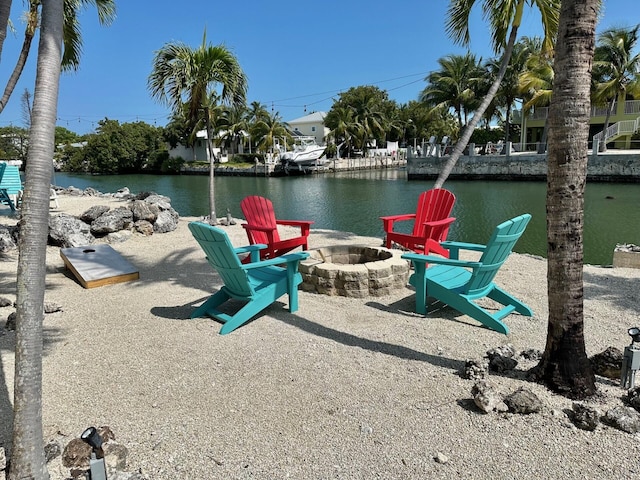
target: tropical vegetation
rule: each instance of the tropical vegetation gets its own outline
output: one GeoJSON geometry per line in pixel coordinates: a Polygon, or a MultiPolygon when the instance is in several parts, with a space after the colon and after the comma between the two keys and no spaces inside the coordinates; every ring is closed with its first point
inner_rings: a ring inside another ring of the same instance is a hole
{"type": "Polygon", "coordinates": [[[247,81],[236,57],[223,45],[212,45],[207,43],[205,30],[202,43],[199,47],[193,48],[180,42],[167,43],[155,53],[152,71],[148,79],[148,85],[151,95],[159,101],[169,106],[178,118],[182,118],[185,124],[191,127],[191,137],[195,138],[196,132],[204,127],[207,133],[206,138],[210,160],[209,191],[209,221],[212,225],[217,223],[215,208],[215,185],[214,181],[216,156],[213,147],[214,130],[221,131],[217,125],[225,126],[220,106],[224,104],[237,108],[244,106],[247,88],[247,81]]]}

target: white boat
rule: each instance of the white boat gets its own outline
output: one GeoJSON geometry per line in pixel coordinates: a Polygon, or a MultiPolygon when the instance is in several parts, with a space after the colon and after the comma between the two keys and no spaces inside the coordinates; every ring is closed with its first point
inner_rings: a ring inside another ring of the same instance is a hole
{"type": "Polygon", "coordinates": [[[325,164],[323,157],[326,147],[318,145],[315,141],[315,138],[311,136],[300,136],[295,138],[295,142],[292,150],[282,152],[280,155],[280,161],[284,164],[294,164],[298,166],[315,166],[325,164]]]}

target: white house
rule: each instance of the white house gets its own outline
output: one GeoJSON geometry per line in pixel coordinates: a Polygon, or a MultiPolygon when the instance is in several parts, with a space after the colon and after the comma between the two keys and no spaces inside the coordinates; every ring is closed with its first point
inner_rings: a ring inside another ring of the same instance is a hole
{"type": "MultiPolygon", "coordinates": [[[[196,140],[193,147],[187,147],[179,144],[174,148],[170,148],[168,151],[170,157],[175,158],[180,157],[187,162],[192,162],[196,161],[209,162],[210,158],[207,146],[207,134],[206,130],[201,130],[196,133],[196,140]]],[[[227,158],[221,158],[221,150],[218,146],[213,148],[216,157],[222,162],[226,162],[227,158]]]]}
{"type": "Polygon", "coordinates": [[[314,137],[317,145],[326,145],[326,137],[330,130],[324,126],[324,120],[327,114],[326,112],[315,112],[310,114],[287,122],[290,127],[293,131],[305,136],[310,136],[314,137]]]}

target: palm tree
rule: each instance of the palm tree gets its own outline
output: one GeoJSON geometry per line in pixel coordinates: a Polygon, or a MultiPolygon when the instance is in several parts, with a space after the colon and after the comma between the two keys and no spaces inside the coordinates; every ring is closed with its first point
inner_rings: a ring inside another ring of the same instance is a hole
{"type": "MultiPolygon", "coordinates": [[[[541,43],[533,39],[529,47],[531,52],[526,61],[524,69],[519,77],[519,89],[524,100],[523,109],[523,115],[527,112],[536,107],[548,107],[551,101],[554,75],[552,52],[546,53],[541,50],[541,43]]],[[[538,153],[544,153],[546,150],[548,127],[548,114],[546,117],[541,140],[538,149],[538,153]]]]}
{"type": "MultiPolygon", "coordinates": [[[[494,82],[462,134],[449,158],[435,183],[435,187],[441,187],[448,177],[467,144],[477,124],[497,92],[510,60],[512,51],[516,41],[519,27],[521,23],[524,9],[527,4],[538,9],[540,13],[543,27],[543,43],[545,51],[551,50],[556,36],[560,6],[560,0],[482,0],[483,11],[491,26],[492,45],[495,52],[502,52],[502,63],[494,82]]],[[[465,45],[470,44],[469,19],[476,0],[452,0],[448,10],[447,31],[457,43],[465,45]]]]}
{"type": "Polygon", "coordinates": [[[17,280],[14,412],[11,461],[9,479],[27,478],[48,479],[43,447],[42,412],[42,369],[44,300],[46,271],[46,253],[49,212],[49,197],[52,169],[51,160],[53,156],[63,30],[63,0],[50,0],[42,4],[42,15],[29,149],[25,175],[25,185],[21,213],[21,228],[17,280]]]}
{"type": "Polygon", "coordinates": [[[273,152],[274,145],[282,139],[290,144],[293,141],[285,122],[283,122],[278,112],[271,114],[267,113],[266,117],[261,118],[258,122],[254,124],[251,134],[252,138],[256,139],[257,143],[257,149],[265,153],[273,152]]]}
{"type": "MultiPolygon", "coordinates": [[[[521,97],[521,92],[519,82],[519,76],[523,72],[527,60],[531,53],[530,46],[530,41],[525,37],[522,41],[518,41],[514,46],[511,57],[497,92],[496,96],[499,100],[500,105],[504,107],[505,111],[504,127],[505,133],[504,141],[506,145],[510,140],[510,133],[511,113],[516,100],[521,97]]],[[[499,71],[503,59],[494,59],[489,62],[489,68],[496,76],[499,71]]]]}
{"type": "Polygon", "coordinates": [[[214,181],[216,157],[213,148],[213,137],[214,133],[211,116],[218,99],[229,105],[244,105],[247,88],[247,80],[235,56],[223,45],[214,46],[206,43],[206,30],[204,31],[202,46],[194,49],[180,42],[166,44],[155,53],[152,72],[148,79],[148,87],[153,97],[171,107],[177,114],[187,107],[187,117],[195,124],[201,120],[205,124],[210,162],[209,189],[209,222],[213,225],[217,224],[215,209],[215,194],[214,181]],[[220,87],[219,98],[215,88],[220,87]]]}
{"type": "MultiPolygon", "coordinates": [[[[267,119],[269,117],[269,113],[267,109],[264,105],[257,101],[252,101],[247,110],[247,123],[249,134],[252,130],[254,125],[258,123],[261,120],[267,119]]],[[[253,143],[255,143],[253,139],[250,134],[249,139],[249,153],[251,153],[253,143]]]]}
{"type": "Polygon", "coordinates": [[[240,143],[243,142],[245,134],[248,130],[248,122],[247,107],[244,105],[237,105],[223,109],[223,114],[226,126],[223,133],[222,138],[230,144],[231,148],[231,153],[238,153],[240,143]]]}
{"type": "Polygon", "coordinates": [[[10,12],[12,0],[0,0],[0,56],[1,56],[3,45],[6,38],[6,34],[9,22],[10,12]]]}
{"type": "MultiPolygon", "coordinates": [[[[595,50],[594,73],[596,84],[594,99],[595,103],[608,104],[606,117],[603,129],[605,133],[609,126],[610,116],[615,106],[617,99],[624,101],[627,94],[636,97],[640,94],[640,53],[632,55],[638,43],[638,32],[640,25],[630,28],[611,28],[601,33],[598,37],[598,44],[595,50]]],[[[606,151],[606,142],[604,137],[599,146],[599,151],[606,151]]]]}
{"type": "Polygon", "coordinates": [[[478,61],[474,55],[468,53],[464,55],[449,55],[438,60],[441,69],[429,74],[425,79],[429,85],[421,92],[420,100],[433,108],[452,108],[457,116],[460,128],[466,125],[469,112],[474,108],[475,94],[475,88],[479,79],[482,78],[478,61]]]}
{"type": "MultiPolygon", "coordinates": [[[[63,70],[77,70],[79,64],[82,42],[79,26],[78,17],[81,9],[90,4],[96,5],[98,12],[98,17],[101,24],[108,25],[115,19],[116,9],[114,0],[64,0],[64,27],[63,31],[64,51],[61,63],[63,70]]],[[[26,20],[25,35],[21,51],[13,71],[7,82],[3,95],[0,99],[0,112],[2,112],[9,100],[22,73],[30,51],[31,44],[40,20],[40,14],[41,0],[29,0],[29,10],[25,16],[26,20]]]]}
{"type": "Polygon", "coordinates": [[[346,145],[346,149],[350,157],[353,142],[353,138],[356,128],[354,118],[354,110],[348,107],[332,108],[325,118],[325,124],[330,130],[328,135],[332,138],[336,145],[336,152],[337,158],[340,158],[340,150],[342,145],[346,145]]]}
{"type": "Polygon", "coordinates": [[[575,398],[583,398],[596,393],[595,378],[585,350],[583,311],[583,250],[584,190],[586,179],[590,105],[591,69],[594,51],[596,24],[601,0],[563,0],[554,64],[555,75],[549,117],[549,139],[547,189],[548,292],[549,316],[547,342],[541,361],[531,372],[533,378],[543,381],[552,389],[564,395],[575,398]]]}

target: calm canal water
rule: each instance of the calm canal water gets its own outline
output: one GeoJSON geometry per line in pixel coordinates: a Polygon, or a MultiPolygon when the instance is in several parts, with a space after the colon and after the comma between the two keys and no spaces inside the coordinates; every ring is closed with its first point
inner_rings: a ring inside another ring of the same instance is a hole
{"type": "MultiPolygon", "coordinates": [[[[377,170],[277,178],[261,177],[216,177],[216,207],[218,216],[223,217],[228,209],[233,217],[242,218],[239,203],[247,195],[255,194],[271,198],[278,218],[315,220],[314,228],[346,231],[365,236],[385,237],[379,216],[413,212],[419,193],[433,186],[433,181],[407,181],[404,170],[377,170]]],[[[458,197],[452,214],[457,218],[450,231],[449,239],[484,244],[497,224],[522,213],[532,213],[532,221],[514,249],[518,252],[546,256],[546,182],[465,181],[448,181],[445,186],[458,197]]],[[[640,184],[588,183],[586,189],[585,222],[585,263],[610,265],[616,243],[640,243],[640,184]]],[[[138,175],[102,176],[74,175],[56,172],[53,182],[60,187],[94,188],[102,192],[114,192],[126,186],[134,193],[153,191],[170,197],[173,206],[181,216],[203,216],[208,214],[208,178],[204,176],[160,176],[138,175]]]]}

